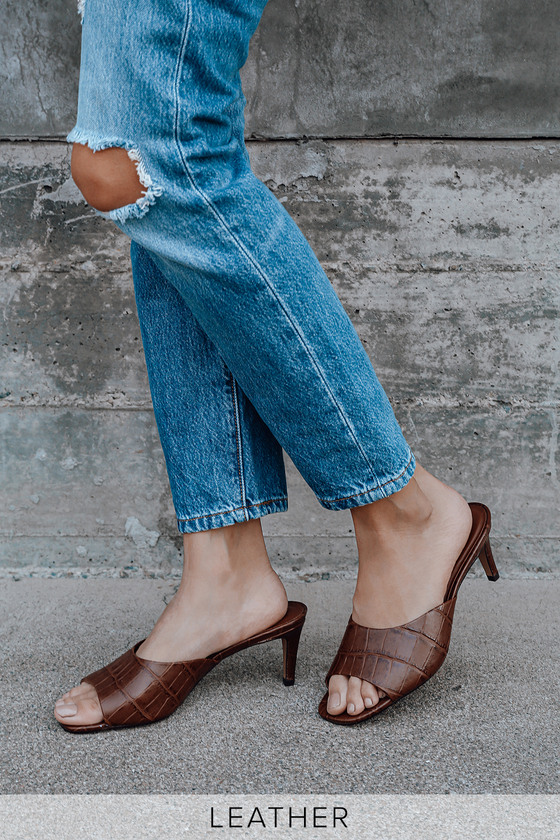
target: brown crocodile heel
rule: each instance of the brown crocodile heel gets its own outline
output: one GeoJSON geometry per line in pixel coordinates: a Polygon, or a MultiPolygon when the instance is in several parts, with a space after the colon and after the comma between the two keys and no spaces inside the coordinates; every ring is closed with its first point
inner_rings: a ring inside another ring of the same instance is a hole
{"type": "Polygon", "coordinates": [[[325,719],[335,724],[352,725],[371,718],[416,689],[433,676],[443,663],[448,651],[458,588],[478,556],[489,580],[496,581],[499,576],[491,551],[489,537],[491,518],[489,509],[481,503],[471,502],[472,522],[471,533],[451,573],[443,603],[403,625],[384,629],[370,628],[359,625],[350,618],[339,649],[325,679],[326,685],[333,674],[358,677],[374,685],[386,694],[375,706],[352,716],[346,712],[334,716],[327,712],[328,690],[319,704],[319,714],[325,719]]]}
{"type": "Polygon", "coordinates": [[[285,685],[294,685],[298,644],[308,608],[303,603],[290,601],[285,616],[269,628],[213,654],[209,657],[188,661],[170,663],[146,660],[137,656],[136,651],[144,640],[137,643],[125,653],[112,662],[82,679],[96,688],[104,720],[95,724],[83,725],[74,725],[58,722],[66,730],[75,733],[85,733],[150,724],[165,718],[174,712],[201,679],[221,661],[232,654],[248,647],[281,638],[283,646],[283,677],[285,685]]]}

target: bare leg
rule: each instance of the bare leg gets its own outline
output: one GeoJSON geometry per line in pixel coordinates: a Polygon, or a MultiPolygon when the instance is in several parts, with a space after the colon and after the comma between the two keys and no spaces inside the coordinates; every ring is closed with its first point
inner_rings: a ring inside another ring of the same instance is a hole
{"type": "MultiPolygon", "coordinates": [[[[270,564],[264,542],[260,518],[225,527],[184,535],[184,571],[178,591],[162,613],[151,633],[136,652],[140,657],[157,661],[181,661],[204,657],[270,626],[285,614],[288,601],[283,585],[270,564]]],[[[68,691],[56,704],[54,713],[57,719],[75,724],[99,722],[102,718],[95,688],[86,682],[68,691]]]]}

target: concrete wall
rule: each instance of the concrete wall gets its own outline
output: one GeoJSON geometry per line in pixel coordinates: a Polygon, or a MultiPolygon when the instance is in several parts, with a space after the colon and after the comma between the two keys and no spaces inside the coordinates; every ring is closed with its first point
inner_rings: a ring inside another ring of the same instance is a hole
{"type": "MultiPolygon", "coordinates": [[[[419,461],[472,499],[484,500],[494,512],[494,549],[503,572],[512,576],[557,574],[559,567],[558,407],[560,398],[559,161],[560,102],[556,74],[560,8],[551,2],[412,2],[269,0],[243,72],[249,152],[255,172],[283,202],[310,241],[362,338],[419,461]],[[417,137],[393,142],[383,134],[417,137]]],[[[181,556],[163,458],[152,411],[130,274],[127,239],[84,204],[69,175],[69,148],[61,140],[73,123],[77,92],[80,23],[73,0],[7,1],[1,9],[0,162],[0,304],[3,312],[0,379],[1,519],[3,574],[176,574],[181,556]]],[[[262,519],[271,553],[285,576],[311,577],[349,574],[356,563],[350,512],[325,512],[288,459],[290,510],[262,519]]]]}
{"type": "MultiPolygon", "coordinates": [[[[247,137],[279,138],[320,137],[373,137],[396,134],[441,137],[507,137],[560,136],[560,106],[558,70],[560,43],[560,4],[551,0],[399,0],[269,0],[251,46],[250,56],[242,72],[248,104],[246,118],[247,137]]],[[[0,135],[6,137],[59,137],[67,133],[74,119],[78,80],[80,23],[75,0],[3,0],[0,16],[0,135]]]]}

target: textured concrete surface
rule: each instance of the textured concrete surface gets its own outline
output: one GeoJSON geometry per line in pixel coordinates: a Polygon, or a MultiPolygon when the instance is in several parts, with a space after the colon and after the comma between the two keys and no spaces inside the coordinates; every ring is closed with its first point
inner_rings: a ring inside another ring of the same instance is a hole
{"type": "MultiPolygon", "coordinates": [[[[468,496],[488,503],[494,514],[494,541],[505,576],[553,576],[560,568],[560,484],[558,474],[558,410],[560,399],[560,288],[558,284],[558,141],[520,138],[559,136],[560,110],[556,76],[560,7],[550,0],[460,4],[459,0],[394,3],[364,0],[269,0],[242,72],[247,104],[246,136],[269,141],[248,143],[255,171],[291,212],[314,248],[355,325],[420,462],[468,496]],[[388,134],[489,138],[485,142],[433,139],[398,142],[364,139],[388,134]]],[[[77,96],[80,26],[75,0],[5,1],[0,8],[0,138],[28,138],[22,142],[0,142],[0,305],[2,312],[0,383],[1,494],[0,515],[0,575],[177,576],[182,551],[151,405],[130,275],[127,239],[85,205],[69,174],[69,147],[59,142],[27,142],[31,138],[61,138],[74,123],[77,96]]],[[[348,576],[356,565],[350,513],[330,513],[320,507],[286,455],[291,510],[262,521],[271,554],[285,574],[296,580],[348,576]]]]}
{"type": "MultiPolygon", "coordinates": [[[[557,74],[560,27],[560,8],[554,0],[495,0],[491,4],[480,0],[436,0],[392,2],[385,0],[269,0],[250,48],[249,58],[241,73],[247,98],[247,135],[260,137],[421,135],[432,136],[505,137],[558,136],[560,132],[560,103],[557,74]]],[[[75,0],[3,0],[0,10],[0,137],[64,136],[75,119],[80,45],[80,26],[75,0]]]]}
{"type": "Polygon", "coordinates": [[[171,592],[171,584],[155,581],[34,580],[1,583],[2,752],[1,792],[5,793],[84,794],[275,793],[558,794],[558,619],[559,581],[465,581],[459,595],[449,656],[439,672],[423,687],[375,719],[356,727],[337,727],[322,720],[315,710],[324,690],[323,678],[339,643],[351,606],[351,582],[326,582],[288,585],[289,596],[307,602],[310,614],[302,636],[295,687],[285,689],[281,680],[281,647],[278,642],[250,649],[222,662],[198,685],[172,717],[149,727],[76,736],[62,730],[50,711],[58,695],[85,675],[119,655],[149,631],[171,592]]]}
{"type": "MultiPolygon", "coordinates": [[[[456,142],[412,141],[314,141],[306,143],[248,143],[254,170],[286,206],[311,243],[355,325],[419,461],[473,500],[485,501],[493,511],[493,535],[503,575],[557,574],[560,556],[558,450],[558,410],[560,398],[560,300],[558,242],[558,145],[554,142],[456,142]]],[[[69,147],[58,143],[0,144],[0,303],[1,309],[0,436],[2,443],[1,568],[7,573],[29,566],[47,574],[160,575],[178,571],[181,555],[164,463],[152,410],[130,274],[127,239],[85,205],[69,174],[69,147]]],[[[286,456],[291,509],[262,520],[270,550],[283,572],[297,579],[347,574],[355,565],[350,512],[324,511],[286,456]]]]}

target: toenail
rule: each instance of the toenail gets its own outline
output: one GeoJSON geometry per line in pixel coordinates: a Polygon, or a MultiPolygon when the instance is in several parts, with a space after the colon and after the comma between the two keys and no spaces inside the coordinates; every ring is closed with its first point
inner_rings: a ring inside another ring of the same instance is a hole
{"type": "Polygon", "coordinates": [[[74,704],[65,704],[57,709],[59,715],[63,716],[74,716],[77,712],[77,706],[74,704]]]}
{"type": "Polygon", "coordinates": [[[352,703],[348,705],[348,712],[350,713],[354,713],[355,711],[355,707],[352,703]]]}
{"type": "Polygon", "coordinates": [[[341,698],[339,693],[333,693],[330,698],[330,702],[331,706],[335,707],[340,705],[341,701],[341,698]]]}
{"type": "Polygon", "coordinates": [[[364,701],[366,707],[370,708],[374,705],[373,701],[371,697],[366,697],[364,701]]]}

